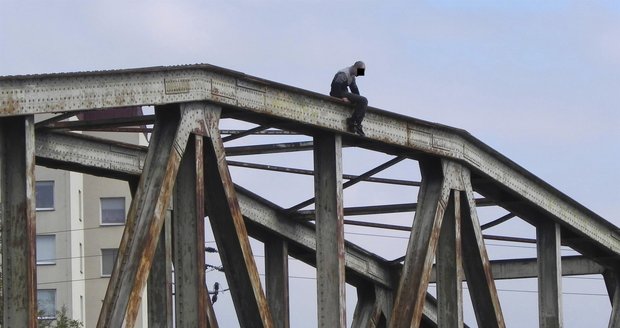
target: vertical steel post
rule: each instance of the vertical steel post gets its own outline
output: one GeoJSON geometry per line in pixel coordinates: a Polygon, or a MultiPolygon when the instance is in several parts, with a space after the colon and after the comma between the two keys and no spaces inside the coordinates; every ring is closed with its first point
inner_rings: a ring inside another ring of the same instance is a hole
{"type": "Polygon", "coordinates": [[[290,325],[289,302],[289,289],[288,266],[288,245],[287,241],[281,238],[269,238],[265,243],[266,294],[274,321],[274,327],[279,328],[288,328],[290,325]]]}
{"type": "Polygon", "coordinates": [[[462,286],[462,279],[461,274],[462,262],[460,216],[460,191],[453,189],[444,217],[440,234],[436,260],[438,312],[438,324],[442,327],[463,327],[462,286]]]}
{"type": "Polygon", "coordinates": [[[148,318],[148,326],[151,328],[162,328],[173,327],[172,302],[172,251],[171,242],[171,207],[166,212],[164,225],[159,238],[147,284],[148,318]]]}
{"type": "Polygon", "coordinates": [[[620,277],[615,271],[606,271],[603,275],[608,292],[610,297],[612,308],[608,326],[610,328],[620,327],[620,285],[619,281],[620,277]]]}
{"type": "Polygon", "coordinates": [[[192,136],[190,140],[186,151],[181,161],[175,186],[174,197],[173,225],[174,223],[173,241],[175,277],[175,294],[176,326],[181,327],[191,327],[204,328],[208,326],[207,318],[211,319],[210,327],[218,327],[207,292],[205,276],[204,207],[203,149],[203,136],[192,136]]]}
{"type": "Polygon", "coordinates": [[[19,116],[0,119],[0,211],[2,259],[2,276],[3,320],[4,327],[26,327],[33,328],[37,326],[36,271],[36,263],[35,252],[36,248],[35,185],[35,149],[34,116],[19,116]]]}
{"type": "Polygon", "coordinates": [[[536,229],[537,243],[538,267],[538,287],[539,309],[539,324],[541,328],[558,328],[563,326],[562,311],[562,288],[561,286],[562,278],[560,244],[561,240],[560,227],[557,223],[550,221],[540,221],[536,229]]]}
{"type": "Polygon", "coordinates": [[[317,278],[318,322],[319,327],[342,328],[346,326],[345,276],[344,226],[342,192],[342,143],[341,136],[332,134],[322,134],[314,137],[315,196],[316,202],[316,221],[317,245],[316,258],[317,278]]]}

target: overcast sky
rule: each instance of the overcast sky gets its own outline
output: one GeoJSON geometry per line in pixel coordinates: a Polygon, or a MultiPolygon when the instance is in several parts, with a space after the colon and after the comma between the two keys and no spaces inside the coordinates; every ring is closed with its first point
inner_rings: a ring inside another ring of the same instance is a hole
{"type": "MultiPolygon", "coordinates": [[[[67,72],[202,63],[207,63],[325,94],[335,71],[361,59],[367,63],[366,76],[357,80],[361,93],[368,97],[371,106],[422,119],[462,128],[614,224],[620,225],[620,174],[618,168],[620,157],[620,91],[620,2],[610,1],[271,1],[58,1],[0,0],[0,75],[67,72]]],[[[566,327],[605,327],[610,309],[607,297],[571,295],[565,303],[594,307],[581,315],[566,314],[566,327]]],[[[529,316],[517,313],[506,317],[510,327],[536,326],[535,311],[529,316]]],[[[521,293],[500,293],[501,298],[519,299],[521,293]]],[[[310,321],[296,321],[297,327],[314,326],[310,321]]],[[[596,292],[604,292],[601,281],[596,281],[596,292]]],[[[528,301],[537,302],[534,294],[528,301]]]]}

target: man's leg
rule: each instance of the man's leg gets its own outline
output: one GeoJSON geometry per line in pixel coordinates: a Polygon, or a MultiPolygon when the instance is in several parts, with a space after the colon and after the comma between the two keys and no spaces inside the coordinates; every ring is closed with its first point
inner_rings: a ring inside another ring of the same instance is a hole
{"type": "Polygon", "coordinates": [[[366,98],[362,96],[356,94],[350,93],[345,93],[344,97],[348,98],[350,102],[355,106],[355,110],[351,118],[346,122],[350,125],[349,129],[353,132],[357,133],[361,135],[365,135],[364,134],[361,123],[363,121],[365,114],[368,102],[366,98]]]}

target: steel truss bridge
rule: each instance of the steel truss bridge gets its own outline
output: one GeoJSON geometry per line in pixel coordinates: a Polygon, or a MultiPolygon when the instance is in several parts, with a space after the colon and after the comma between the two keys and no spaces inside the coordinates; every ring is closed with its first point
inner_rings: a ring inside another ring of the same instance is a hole
{"type": "Polygon", "coordinates": [[[36,327],[35,204],[34,164],[128,181],[133,197],[116,262],[101,311],[97,327],[133,327],[144,288],[148,288],[148,320],[151,327],[173,327],[172,308],[176,308],[176,327],[219,327],[205,283],[204,216],[209,218],[239,322],[242,327],[289,327],[288,256],[316,267],[318,323],[320,327],[345,327],[345,283],[358,288],[352,327],[463,327],[463,284],[467,283],[478,327],[506,327],[495,285],[496,279],[538,278],[539,327],[562,327],[562,275],[603,274],[612,306],[609,327],[620,327],[620,301],[618,267],[620,240],[618,228],[467,133],[458,129],[370,108],[364,122],[366,138],[347,133],[345,121],[353,109],[337,99],[209,65],[191,65],[124,70],[0,77],[0,217],[2,221],[2,262],[4,327],[36,327]],[[242,186],[243,181],[233,181],[229,169],[233,166],[314,176],[307,188],[313,198],[287,208],[242,186]],[[394,251],[403,257],[390,261],[344,239],[343,231],[346,224],[411,231],[407,248],[394,251]],[[417,190],[417,203],[343,207],[344,189],[359,183],[379,183],[417,190]],[[496,239],[535,243],[538,257],[490,261],[484,242],[496,239]],[[235,161],[234,156],[275,153],[285,156],[304,151],[313,155],[312,170],[235,161]],[[362,174],[353,175],[343,172],[343,148],[377,152],[390,160],[362,174]],[[154,106],[154,115],[98,120],[66,120],[81,112],[132,106],[154,106]],[[85,130],[152,132],[148,149],[72,132],[85,130]],[[523,220],[536,229],[536,239],[482,234],[485,229],[509,220],[523,220]],[[416,211],[411,225],[389,225],[376,220],[345,220],[345,216],[416,211]],[[414,162],[420,170],[410,176],[421,176],[421,181],[379,178],[374,175],[400,162],[414,162]],[[299,134],[305,141],[255,145],[244,143],[248,136],[299,134]],[[266,277],[262,286],[249,237],[264,242],[266,277]],[[477,212],[480,206],[497,206],[509,213],[481,226],[477,212]],[[226,131],[219,129],[222,118],[255,124],[248,130],[226,131]],[[579,256],[561,257],[560,245],[571,247],[579,256]],[[437,299],[426,292],[430,282],[437,282],[437,299]],[[175,294],[172,298],[172,264],[175,271],[175,294]],[[52,118],[35,121],[39,114],[52,114],[52,118]],[[234,139],[239,146],[224,146],[234,139]]]}

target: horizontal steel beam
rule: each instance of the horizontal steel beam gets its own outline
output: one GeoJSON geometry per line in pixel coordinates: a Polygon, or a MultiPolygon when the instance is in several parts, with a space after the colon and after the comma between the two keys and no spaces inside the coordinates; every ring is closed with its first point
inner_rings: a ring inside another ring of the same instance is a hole
{"type": "MultiPolygon", "coordinates": [[[[58,112],[196,101],[211,101],[222,106],[284,121],[296,122],[310,129],[325,129],[347,134],[345,119],[351,115],[352,108],[333,98],[209,65],[193,65],[96,72],[0,77],[0,116],[6,116],[58,112]]],[[[587,237],[588,241],[611,255],[620,256],[620,234],[615,226],[578,203],[464,131],[370,108],[365,118],[366,148],[397,148],[409,151],[411,156],[422,154],[447,158],[460,161],[486,180],[513,195],[527,208],[546,219],[552,219],[579,235],[587,237]]]]}
{"type": "MultiPolygon", "coordinates": [[[[524,258],[518,259],[494,260],[490,261],[493,278],[496,280],[515,279],[538,278],[538,266],[536,258],[524,258]]],[[[582,256],[566,256],[562,258],[562,276],[568,276],[591,275],[598,274],[603,274],[605,268],[594,261],[582,256]]],[[[430,283],[436,283],[435,267],[433,267],[430,283]]]]}

